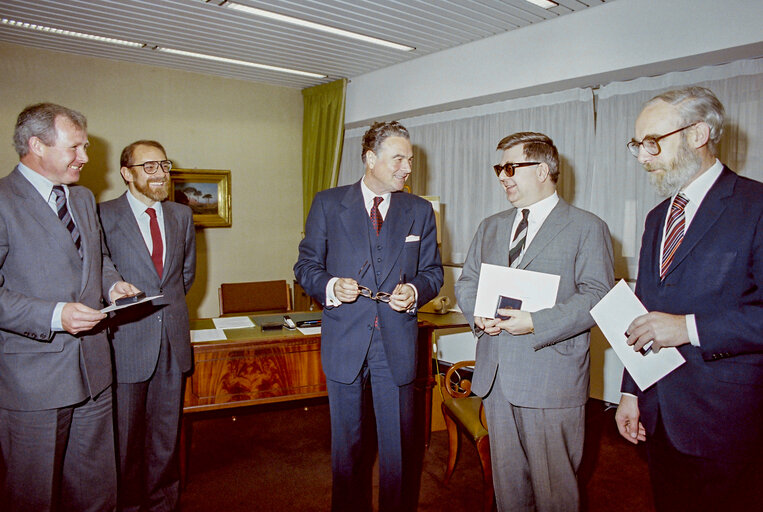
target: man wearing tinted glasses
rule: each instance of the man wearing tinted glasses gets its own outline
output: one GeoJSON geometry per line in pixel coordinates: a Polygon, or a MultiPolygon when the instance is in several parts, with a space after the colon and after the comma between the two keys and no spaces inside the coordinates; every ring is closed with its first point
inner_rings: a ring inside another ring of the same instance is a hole
{"type": "Polygon", "coordinates": [[[305,225],[305,237],[299,247],[299,259],[294,267],[296,277],[307,293],[324,305],[321,339],[322,362],[327,381],[331,420],[332,476],[332,511],[371,511],[371,475],[374,458],[373,434],[367,429],[371,405],[366,392],[370,384],[377,429],[379,464],[379,511],[412,511],[416,509],[419,474],[410,456],[415,455],[413,420],[413,383],[417,366],[417,326],[416,309],[436,296],[444,280],[437,243],[434,214],[430,202],[401,190],[410,174],[413,155],[408,131],[397,122],[375,123],[363,136],[361,157],[366,169],[363,178],[355,184],[319,192],[314,199],[305,225]]]}
{"type": "Polygon", "coordinates": [[[635,319],[628,329],[628,342],[637,351],[649,344],[655,353],[664,347],[677,347],[687,362],[649,388],[641,391],[626,371],[616,420],[621,435],[634,444],[645,440],[656,510],[752,510],[760,508],[762,497],[760,481],[763,456],[763,184],[737,175],[716,158],[723,129],[724,107],[708,88],[689,87],[662,93],[646,103],[635,124],[635,137],[626,145],[649,174],[650,181],[666,199],[647,215],[641,248],[636,292],[649,313],[635,319]]]}
{"type": "Polygon", "coordinates": [[[134,281],[147,296],[164,295],[159,298],[118,312],[110,322],[110,336],[113,348],[117,384],[115,388],[118,449],[120,467],[118,501],[120,511],[176,510],[179,497],[178,437],[182,403],[183,374],[191,369],[192,361],[188,313],[185,297],[195,277],[195,232],[191,210],[187,206],[164,200],[168,197],[172,164],[161,144],[151,140],[140,140],[125,147],[120,158],[120,171],[128,189],[121,197],[100,204],[99,209],[106,244],[117,270],[134,281]]]}
{"type": "Polygon", "coordinates": [[[578,510],[579,502],[576,474],[582,458],[585,420],[584,407],[588,397],[589,369],[589,329],[595,324],[588,311],[609,291],[613,283],[613,254],[608,226],[598,217],[570,205],[557,195],[556,186],[559,175],[559,153],[549,137],[540,133],[520,132],[505,137],[496,148],[503,151],[501,161],[494,170],[512,208],[489,217],[481,223],[473,240],[456,287],[457,301],[478,337],[476,360],[472,391],[483,397],[489,432],[494,487],[499,510],[578,510]],[[517,297],[498,309],[494,319],[473,315],[482,262],[561,276],[554,307],[533,312],[523,311],[517,297]]]}

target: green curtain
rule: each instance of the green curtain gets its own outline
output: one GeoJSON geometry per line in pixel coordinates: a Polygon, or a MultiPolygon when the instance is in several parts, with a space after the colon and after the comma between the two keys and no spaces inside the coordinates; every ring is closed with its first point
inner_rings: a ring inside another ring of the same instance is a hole
{"type": "Polygon", "coordinates": [[[344,133],[345,95],[347,80],[342,79],[333,82],[308,88],[302,91],[304,102],[302,154],[303,189],[303,216],[305,221],[315,194],[322,190],[336,186],[341,158],[344,133]]]}

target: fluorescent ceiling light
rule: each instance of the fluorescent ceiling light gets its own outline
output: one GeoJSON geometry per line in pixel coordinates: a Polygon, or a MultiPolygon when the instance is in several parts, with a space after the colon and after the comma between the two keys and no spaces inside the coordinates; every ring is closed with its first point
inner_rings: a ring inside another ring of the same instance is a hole
{"type": "Polygon", "coordinates": [[[239,65],[280,72],[315,78],[326,78],[326,75],[302,71],[256,63],[241,60],[215,56],[180,50],[160,47],[156,47],[157,51],[178,55],[216,61],[230,64],[239,65]]]}
{"type": "Polygon", "coordinates": [[[533,4],[545,9],[549,9],[555,7],[559,5],[558,3],[550,0],[525,0],[533,4]]]}
{"type": "Polygon", "coordinates": [[[231,64],[245,66],[315,78],[326,78],[326,75],[261,64],[241,60],[215,56],[167,48],[150,46],[144,43],[140,43],[77,32],[12,20],[4,18],[0,18],[0,23],[5,25],[59,35],[74,37],[88,40],[119,45],[135,48],[142,48],[146,47],[167,53],[184,56],[216,61],[231,64]]]}
{"type": "Polygon", "coordinates": [[[362,41],[403,51],[412,51],[416,48],[408,46],[345,30],[300,19],[232,2],[226,2],[221,6],[250,14],[304,27],[362,41]]]}
{"type": "Polygon", "coordinates": [[[39,25],[2,18],[0,22],[5,25],[13,26],[24,29],[34,30],[42,32],[73,37],[95,41],[137,48],[142,48],[145,44],[118,39],[106,37],[60,29],[39,25]]]}

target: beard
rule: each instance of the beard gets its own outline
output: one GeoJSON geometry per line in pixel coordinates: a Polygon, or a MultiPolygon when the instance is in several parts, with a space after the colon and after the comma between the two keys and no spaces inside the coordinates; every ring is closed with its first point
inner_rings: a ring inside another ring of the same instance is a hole
{"type": "Polygon", "coordinates": [[[160,202],[166,199],[169,194],[169,179],[150,179],[143,183],[136,181],[134,183],[136,188],[140,193],[153,200],[160,202]],[[157,182],[164,182],[163,186],[159,188],[154,187],[150,187],[150,183],[155,183],[157,182]]]}
{"type": "Polygon", "coordinates": [[[649,173],[649,181],[659,194],[666,197],[672,196],[682,189],[701,169],[702,159],[700,155],[692,151],[682,136],[682,140],[675,157],[671,160],[662,165],[656,162],[654,164],[648,163],[643,166],[649,173]]]}

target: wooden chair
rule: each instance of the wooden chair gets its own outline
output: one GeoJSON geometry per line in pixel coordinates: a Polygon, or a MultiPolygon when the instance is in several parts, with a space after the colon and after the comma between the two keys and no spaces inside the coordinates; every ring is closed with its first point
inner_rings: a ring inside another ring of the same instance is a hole
{"type": "Polygon", "coordinates": [[[440,392],[443,396],[441,407],[445,421],[449,439],[447,467],[443,483],[447,486],[454,471],[460,447],[460,434],[462,433],[476,445],[483,476],[483,498],[482,509],[486,512],[493,511],[495,502],[492,478],[492,472],[490,454],[489,437],[481,398],[477,396],[471,396],[471,381],[462,377],[458,370],[465,367],[474,365],[476,361],[461,361],[450,366],[441,382],[440,392]],[[442,393],[443,387],[447,391],[447,395],[442,393]]]}
{"type": "Polygon", "coordinates": [[[292,311],[292,305],[290,289],[286,280],[248,282],[236,283],[222,283],[219,289],[219,300],[220,316],[228,316],[252,313],[278,313],[292,311]]]}

